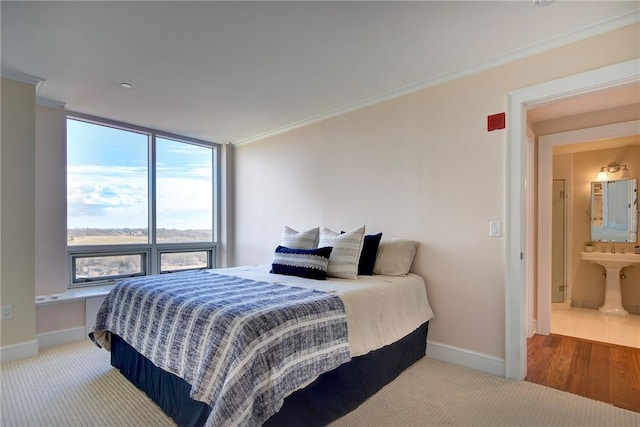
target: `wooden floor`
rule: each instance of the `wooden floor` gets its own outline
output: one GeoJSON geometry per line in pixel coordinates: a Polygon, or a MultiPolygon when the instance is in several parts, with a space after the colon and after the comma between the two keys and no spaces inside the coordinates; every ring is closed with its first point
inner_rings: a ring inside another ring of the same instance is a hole
{"type": "Polygon", "coordinates": [[[528,342],[528,364],[526,381],[573,393],[596,400],[609,403],[617,407],[640,412],[640,349],[552,334],[547,336],[535,334],[528,342]]]}

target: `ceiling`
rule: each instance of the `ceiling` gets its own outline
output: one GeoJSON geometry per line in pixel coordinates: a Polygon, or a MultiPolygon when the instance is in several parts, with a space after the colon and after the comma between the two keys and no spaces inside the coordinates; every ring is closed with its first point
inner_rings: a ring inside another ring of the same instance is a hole
{"type": "MultiPolygon", "coordinates": [[[[219,143],[250,141],[288,128],[318,120],[385,99],[634,22],[638,22],[640,1],[559,1],[541,8],[532,1],[370,2],[181,2],[21,2],[1,1],[1,56],[3,76],[30,75],[45,80],[37,86],[38,98],[64,103],[69,110],[219,143]],[[122,89],[120,82],[132,83],[133,89],[122,89]]],[[[579,102],[559,110],[537,111],[543,117],[556,117],[586,105],[579,102]]],[[[597,100],[589,108],[597,108],[604,100],[597,100]]]]}
{"type": "MultiPolygon", "coordinates": [[[[541,106],[528,109],[527,114],[529,119],[534,123],[587,113],[614,109],[620,107],[634,105],[640,112],[640,82],[637,82],[599,91],[595,91],[547,103],[541,106]]],[[[640,135],[635,134],[630,136],[601,139],[573,144],[553,146],[553,154],[562,154],[618,148],[629,146],[640,145],[640,135]]]]}
{"type": "Polygon", "coordinates": [[[593,151],[640,145],[640,135],[630,135],[630,136],[610,138],[602,140],[591,141],[587,141],[579,143],[554,146],[553,149],[553,154],[556,155],[593,151]]]}
{"type": "Polygon", "coordinates": [[[640,82],[619,86],[606,90],[596,91],[551,102],[539,107],[531,108],[527,110],[528,116],[534,123],[553,119],[587,113],[595,111],[613,109],[617,107],[640,104],[640,82]]]}

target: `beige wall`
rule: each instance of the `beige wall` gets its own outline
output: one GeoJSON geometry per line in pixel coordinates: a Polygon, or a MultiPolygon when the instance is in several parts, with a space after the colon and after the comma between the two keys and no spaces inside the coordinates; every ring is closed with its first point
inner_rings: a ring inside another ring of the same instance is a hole
{"type": "MultiPolygon", "coordinates": [[[[35,256],[36,260],[35,283],[35,295],[49,295],[67,291],[66,268],[66,112],[62,106],[57,108],[41,106],[36,106],[36,214],[35,237],[37,242],[35,256]]],[[[84,301],[74,301],[58,304],[36,307],[36,333],[38,334],[78,327],[85,327],[85,308],[84,301]]]]}
{"type": "Polygon", "coordinates": [[[505,282],[504,239],[488,237],[489,220],[505,221],[505,131],[486,132],[486,116],[506,110],[506,94],[517,89],[636,58],[640,51],[639,25],[628,27],[411,94],[254,143],[236,148],[236,264],[269,263],[284,224],[300,229],[318,225],[338,229],[350,229],[365,223],[369,232],[382,231],[386,237],[407,237],[421,242],[412,270],[426,278],[429,297],[436,316],[430,327],[430,340],[451,346],[500,358],[504,357],[505,282]]]}
{"type": "Polygon", "coordinates": [[[35,261],[34,227],[35,218],[35,86],[2,78],[0,87],[1,97],[1,211],[1,224],[0,299],[2,305],[13,305],[13,318],[0,321],[1,327],[0,346],[5,347],[17,344],[33,342],[35,338],[35,261]]]}
{"type": "Polygon", "coordinates": [[[66,151],[65,144],[66,122],[66,113],[63,107],[53,108],[36,106],[36,149],[35,153],[36,165],[36,212],[35,237],[37,242],[35,255],[36,259],[35,283],[37,295],[46,295],[66,291],[66,257],[65,253],[66,245],[66,228],[60,224],[66,224],[66,151]]]}
{"type": "Polygon", "coordinates": [[[52,304],[37,307],[36,312],[36,333],[43,334],[48,332],[59,331],[75,328],[84,328],[86,319],[85,316],[85,300],[76,300],[69,302],[52,304]]]}

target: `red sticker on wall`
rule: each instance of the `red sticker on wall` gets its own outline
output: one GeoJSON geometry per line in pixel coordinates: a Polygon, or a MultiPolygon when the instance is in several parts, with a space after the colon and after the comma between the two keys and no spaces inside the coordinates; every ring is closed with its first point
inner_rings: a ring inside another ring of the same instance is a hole
{"type": "Polygon", "coordinates": [[[488,116],[487,125],[487,130],[490,131],[501,129],[504,129],[506,126],[506,112],[500,113],[488,116]]]}

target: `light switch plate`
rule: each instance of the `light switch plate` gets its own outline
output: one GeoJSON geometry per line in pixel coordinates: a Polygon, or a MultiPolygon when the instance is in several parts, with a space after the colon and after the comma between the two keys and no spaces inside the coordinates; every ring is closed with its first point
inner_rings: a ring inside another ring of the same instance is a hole
{"type": "Polygon", "coordinates": [[[500,237],[501,235],[501,222],[499,221],[490,221],[489,228],[489,236],[492,237],[500,237]]]}
{"type": "Polygon", "coordinates": [[[4,320],[13,318],[12,305],[3,305],[2,307],[1,305],[0,319],[4,320]]]}

